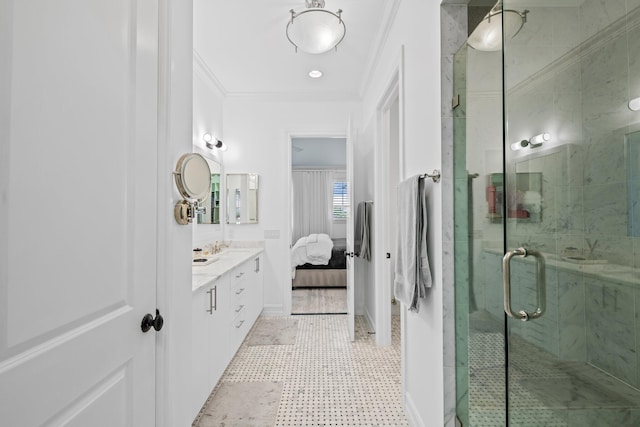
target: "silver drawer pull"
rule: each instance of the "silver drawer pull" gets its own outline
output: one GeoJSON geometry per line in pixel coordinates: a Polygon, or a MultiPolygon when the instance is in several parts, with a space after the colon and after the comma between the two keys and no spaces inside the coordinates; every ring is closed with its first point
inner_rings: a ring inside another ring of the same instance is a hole
{"type": "Polygon", "coordinates": [[[246,320],[242,320],[234,327],[239,328],[243,325],[243,324],[245,321],[246,320]]]}
{"type": "Polygon", "coordinates": [[[235,311],[237,313],[241,311],[244,307],[244,305],[240,305],[235,311]]]}
{"type": "Polygon", "coordinates": [[[217,310],[217,286],[212,287],[210,290],[206,292],[209,293],[210,297],[210,308],[206,311],[210,314],[214,314],[212,312],[217,310]]]}
{"type": "Polygon", "coordinates": [[[235,292],[236,294],[237,295],[241,294],[245,289],[246,288],[240,288],[239,290],[235,292]]]}
{"type": "Polygon", "coordinates": [[[244,273],[245,272],[241,272],[235,276],[237,277],[235,278],[240,278],[244,273]]]}

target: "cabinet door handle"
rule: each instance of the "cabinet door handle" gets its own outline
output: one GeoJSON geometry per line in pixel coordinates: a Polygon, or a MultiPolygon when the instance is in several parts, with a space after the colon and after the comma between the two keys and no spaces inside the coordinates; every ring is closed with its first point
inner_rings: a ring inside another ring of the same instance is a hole
{"type": "Polygon", "coordinates": [[[243,276],[244,272],[241,272],[237,274],[236,277],[237,278],[239,278],[243,276]]]}
{"type": "Polygon", "coordinates": [[[239,290],[235,292],[237,294],[235,295],[239,295],[246,289],[244,288],[240,288],[239,290]]]}
{"type": "Polygon", "coordinates": [[[242,320],[234,327],[239,328],[243,325],[243,324],[245,321],[246,320],[242,320]]]}
{"type": "Polygon", "coordinates": [[[210,314],[213,314],[213,311],[217,311],[217,286],[212,287],[210,290],[206,292],[209,293],[210,297],[210,308],[206,311],[210,314]]]}
{"type": "Polygon", "coordinates": [[[239,313],[244,307],[244,305],[240,305],[235,311],[237,313],[239,313]]]}
{"type": "Polygon", "coordinates": [[[257,273],[260,271],[260,259],[259,257],[255,259],[255,262],[256,264],[254,272],[257,273]]]}

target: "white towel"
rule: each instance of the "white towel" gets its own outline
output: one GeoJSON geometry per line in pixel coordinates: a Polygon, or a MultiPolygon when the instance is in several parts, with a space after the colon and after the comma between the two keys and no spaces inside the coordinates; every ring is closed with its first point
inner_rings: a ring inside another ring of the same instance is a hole
{"type": "Polygon", "coordinates": [[[398,187],[398,220],[395,271],[394,292],[396,298],[407,306],[413,311],[418,311],[420,299],[426,295],[426,288],[431,286],[432,280],[428,259],[426,234],[427,230],[427,212],[425,186],[423,180],[417,175],[400,183],[398,187]]]}
{"type": "Polygon", "coordinates": [[[357,206],[356,223],[354,233],[354,251],[355,255],[370,262],[371,256],[371,251],[370,232],[372,212],[372,202],[360,202],[357,206]]]}

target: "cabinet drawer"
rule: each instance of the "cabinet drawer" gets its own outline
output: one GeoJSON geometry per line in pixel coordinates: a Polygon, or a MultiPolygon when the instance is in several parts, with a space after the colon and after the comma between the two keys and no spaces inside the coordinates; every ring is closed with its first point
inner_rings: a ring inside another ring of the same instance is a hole
{"type": "Polygon", "coordinates": [[[234,303],[238,303],[242,300],[246,300],[247,296],[250,292],[250,291],[246,283],[243,283],[238,286],[234,288],[233,287],[231,291],[232,293],[232,302],[234,303]]]}
{"type": "Polygon", "coordinates": [[[233,321],[234,324],[239,317],[244,317],[246,318],[245,314],[248,310],[249,308],[245,300],[241,298],[241,300],[236,302],[233,308],[233,313],[232,311],[234,322],[233,321]]]}
{"type": "Polygon", "coordinates": [[[247,263],[245,263],[235,268],[231,273],[231,286],[234,287],[245,280],[248,275],[249,275],[250,271],[249,267],[247,263]]]}
{"type": "Polygon", "coordinates": [[[233,321],[230,326],[231,328],[230,341],[234,354],[241,345],[245,338],[251,326],[249,320],[244,313],[241,312],[233,321]]]}

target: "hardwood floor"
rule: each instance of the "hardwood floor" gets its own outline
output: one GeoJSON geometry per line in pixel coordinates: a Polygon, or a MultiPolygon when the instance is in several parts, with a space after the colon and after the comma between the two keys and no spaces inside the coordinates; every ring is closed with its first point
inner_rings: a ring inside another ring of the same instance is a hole
{"type": "Polygon", "coordinates": [[[312,288],[310,289],[294,289],[292,292],[292,314],[346,314],[346,288],[312,288]]]}

